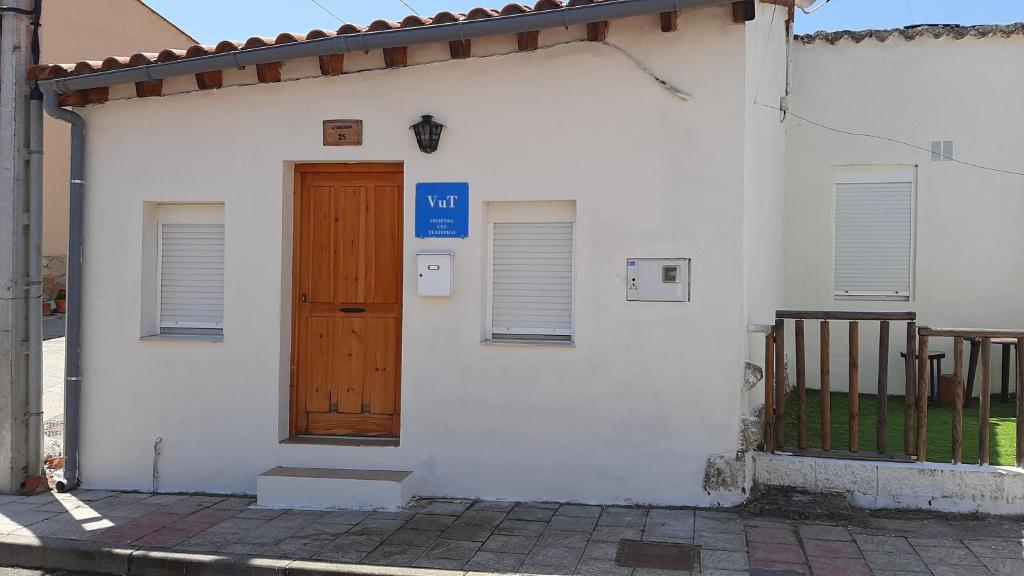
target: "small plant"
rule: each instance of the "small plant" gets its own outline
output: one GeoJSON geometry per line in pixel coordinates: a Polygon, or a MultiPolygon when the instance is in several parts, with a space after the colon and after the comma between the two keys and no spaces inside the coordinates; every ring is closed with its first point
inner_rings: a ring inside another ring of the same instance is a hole
{"type": "Polygon", "coordinates": [[[54,299],[54,303],[56,308],[56,312],[60,314],[64,314],[66,310],[66,290],[62,288],[58,290],[58,292],[54,299]]]}

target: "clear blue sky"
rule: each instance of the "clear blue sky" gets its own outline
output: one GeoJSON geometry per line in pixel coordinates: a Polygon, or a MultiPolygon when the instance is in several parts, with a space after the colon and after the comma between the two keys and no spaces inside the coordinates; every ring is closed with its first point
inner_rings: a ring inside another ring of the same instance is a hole
{"type": "MultiPolygon", "coordinates": [[[[242,39],[254,35],[273,36],[281,32],[303,33],[313,28],[336,29],[341,23],[310,0],[144,0],[151,6],[201,42],[212,43],[224,39],[242,39]]],[[[914,23],[958,23],[965,24],[1024,22],[1024,0],[833,0],[812,15],[798,15],[796,33],[826,30],[898,27],[914,23]]],[[[412,12],[399,0],[316,0],[340,18],[351,23],[366,24],[378,18],[399,20],[412,12]]],[[[506,2],[499,0],[405,0],[423,15],[432,15],[442,10],[465,11],[479,5],[499,7],[506,2]]]]}

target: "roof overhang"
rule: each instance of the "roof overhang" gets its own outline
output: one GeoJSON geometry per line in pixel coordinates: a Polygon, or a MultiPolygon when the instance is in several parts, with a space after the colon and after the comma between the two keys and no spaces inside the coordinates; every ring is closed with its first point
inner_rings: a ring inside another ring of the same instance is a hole
{"type": "Polygon", "coordinates": [[[558,8],[444,23],[432,23],[428,25],[366,31],[244,49],[110,70],[90,71],[54,78],[47,78],[45,73],[38,76],[38,85],[44,93],[66,93],[89,90],[123,84],[158,81],[170,77],[271,64],[291,60],[443,42],[453,42],[488,36],[502,35],[592,23],[658,13],[677,13],[681,10],[737,3],[731,0],[582,0],[558,8]]]}

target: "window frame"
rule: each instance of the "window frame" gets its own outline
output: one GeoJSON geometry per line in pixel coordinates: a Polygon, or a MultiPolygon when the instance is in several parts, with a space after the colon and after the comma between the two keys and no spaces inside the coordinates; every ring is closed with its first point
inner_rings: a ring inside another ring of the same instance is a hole
{"type": "Polygon", "coordinates": [[[487,203],[486,266],[486,284],[484,333],[481,342],[491,344],[516,344],[574,346],[576,342],[576,307],[577,235],[576,208],[575,201],[496,201],[487,203]],[[572,235],[570,269],[570,329],[552,329],[551,334],[538,334],[532,331],[509,332],[507,338],[495,337],[493,318],[494,293],[494,224],[570,224],[572,235]]]}
{"type": "Polygon", "coordinates": [[[226,275],[226,245],[225,204],[220,202],[161,202],[156,204],[155,237],[156,244],[155,259],[155,276],[154,304],[156,337],[222,337],[224,330],[223,306],[226,301],[226,291],[223,285],[226,275]],[[225,261],[221,268],[222,278],[221,298],[222,302],[222,314],[220,323],[192,322],[165,324],[163,320],[162,294],[163,272],[164,226],[169,224],[208,225],[219,225],[224,228],[225,235],[223,248],[225,255],[225,261]]]}
{"type": "Polygon", "coordinates": [[[833,300],[874,301],[914,301],[916,294],[917,220],[918,184],[918,165],[846,165],[832,167],[832,205],[831,288],[833,300]],[[909,278],[909,289],[906,294],[883,291],[842,291],[837,289],[836,280],[837,269],[839,188],[839,184],[865,184],[906,183],[910,183],[910,241],[908,266],[909,278]]]}

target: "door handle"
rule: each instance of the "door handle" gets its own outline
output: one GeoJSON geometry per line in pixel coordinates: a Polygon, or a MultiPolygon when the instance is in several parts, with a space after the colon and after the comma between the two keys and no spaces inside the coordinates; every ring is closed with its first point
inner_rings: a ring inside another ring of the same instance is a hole
{"type": "Polygon", "coordinates": [[[366,311],[366,309],[361,307],[343,307],[338,311],[345,313],[361,313],[366,311]]]}

